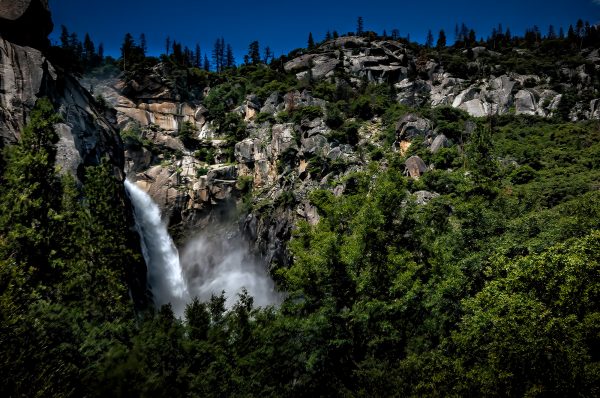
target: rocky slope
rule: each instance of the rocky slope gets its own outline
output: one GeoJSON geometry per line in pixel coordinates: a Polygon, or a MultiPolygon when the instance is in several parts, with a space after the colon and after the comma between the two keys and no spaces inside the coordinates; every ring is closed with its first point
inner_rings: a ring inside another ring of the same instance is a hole
{"type": "Polygon", "coordinates": [[[0,25],[0,145],[4,146],[16,142],[32,108],[38,98],[49,97],[63,118],[63,122],[56,126],[60,136],[57,159],[58,166],[65,171],[82,178],[83,166],[97,164],[103,156],[107,156],[115,166],[115,173],[122,178],[123,158],[120,140],[117,132],[105,116],[110,116],[110,112],[106,113],[98,108],[92,96],[73,78],[51,63],[44,52],[44,44],[52,27],[47,1],[23,1],[13,2],[3,1],[0,5],[0,18],[13,22],[6,25],[4,20],[0,25]],[[17,36],[20,44],[10,41],[17,36]],[[31,29],[32,22],[41,29],[31,29]]]}
{"type": "MultiPolygon", "coordinates": [[[[498,66],[486,70],[485,65],[508,56],[479,46],[467,51],[471,60],[467,65],[473,78],[468,79],[454,76],[436,59],[414,53],[408,46],[394,41],[379,41],[369,42],[364,37],[344,37],[325,43],[316,52],[300,56],[287,62],[284,70],[296,73],[297,80],[335,78],[337,70],[341,69],[355,77],[357,85],[364,79],[370,82],[395,84],[398,102],[411,106],[429,105],[434,107],[447,105],[463,110],[475,117],[483,117],[493,114],[499,115],[510,113],[549,117],[554,115],[562,96],[551,88],[551,79],[546,76],[532,74],[526,75],[505,71],[498,66]]],[[[591,76],[585,65],[581,64],[574,68],[559,65],[559,73],[567,81],[576,79],[575,88],[580,90],[590,84],[591,76]]],[[[598,99],[588,102],[579,102],[573,109],[571,120],[598,117],[598,99]]],[[[594,65],[595,71],[600,70],[600,56],[597,49],[588,49],[581,52],[582,59],[594,65]]],[[[524,49],[516,55],[525,58],[529,51],[524,49]]]]}
{"type": "MultiPolygon", "coordinates": [[[[223,219],[238,220],[244,235],[271,265],[287,265],[290,259],[285,247],[295,224],[301,219],[313,224],[319,221],[317,210],[310,203],[308,194],[318,188],[327,189],[339,196],[347,188],[349,174],[365,167],[377,151],[393,150],[405,154],[414,142],[420,142],[431,154],[458,145],[457,139],[446,136],[436,122],[415,113],[406,114],[395,121],[395,142],[388,148],[382,120],[376,117],[357,124],[356,142],[344,142],[326,122],[332,104],[307,89],[293,89],[288,92],[272,91],[262,98],[250,92],[240,104],[228,104],[230,112],[239,115],[245,123],[245,138],[235,143],[231,155],[231,140],[214,126],[204,100],[211,90],[209,86],[195,88],[202,93],[193,100],[183,101],[170,80],[164,64],[159,63],[146,75],[125,78],[117,74],[85,77],[81,83],[103,97],[117,111],[116,122],[126,137],[126,171],[161,207],[179,244],[196,231],[223,219]],[[282,120],[281,115],[297,112],[303,109],[321,110],[294,120],[282,120]],[[185,124],[193,130],[194,145],[188,146],[180,133],[185,124]]],[[[582,50],[581,57],[586,63],[572,68],[560,67],[557,79],[542,75],[520,74],[492,66],[495,58],[508,56],[479,47],[473,48],[469,65],[474,77],[464,78],[454,76],[439,62],[422,54],[417,55],[407,44],[391,41],[371,41],[358,37],[343,37],[323,44],[315,51],[292,58],[283,65],[284,71],[295,76],[299,87],[309,87],[317,82],[330,83],[356,93],[366,83],[385,83],[393,85],[397,103],[409,106],[453,107],[475,117],[509,114],[554,117],[563,96],[552,88],[577,93],[580,100],[591,82],[590,67],[598,74],[600,63],[597,50],[582,50]]],[[[589,102],[579,101],[570,109],[569,119],[600,118],[600,99],[589,102]]],[[[406,159],[405,173],[416,179],[431,168],[419,156],[406,159]]],[[[413,196],[417,203],[426,203],[435,193],[418,191],[413,196]]],[[[475,126],[469,121],[460,126],[466,136],[471,134],[475,126]]],[[[509,56],[522,56],[515,52],[509,56]]]]}

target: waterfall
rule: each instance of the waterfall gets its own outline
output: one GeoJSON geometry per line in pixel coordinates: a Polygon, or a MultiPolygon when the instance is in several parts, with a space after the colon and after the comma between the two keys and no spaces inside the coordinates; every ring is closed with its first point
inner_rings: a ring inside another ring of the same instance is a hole
{"type": "Polygon", "coordinates": [[[136,227],[140,236],[143,254],[148,270],[148,283],[153,294],[155,306],[160,306],[170,302],[176,315],[182,316],[186,303],[190,300],[179,259],[179,254],[167,230],[166,226],[161,219],[160,210],[148,194],[143,191],[134,184],[126,180],[125,187],[134,208],[136,227]]]}
{"type": "Polygon", "coordinates": [[[162,221],[159,209],[150,196],[131,182],[125,180],[125,187],[134,208],[136,227],[141,239],[141,244],[148,271],[148,283],[153,294],[156,307],[171,302],[175,314],[182,318],[186,305],[192,297],[197,297],[203,301],[208,301],[213,294],[218,296],[224,290],[227,298],[226,307],[230,309],[237,300],[237,295],[244,287],[254,299],[255,305],[264,306],[280,303],[282,297],[277,293],[273,282],[264,266],[250,254],[250,250],[241,237],[235,234],[223,234],[214,224],[212,229],[217,235],[207,236],[208,231],[202,231],[184,246],[181,258],[169,234],[166,226],[162,221]]]}

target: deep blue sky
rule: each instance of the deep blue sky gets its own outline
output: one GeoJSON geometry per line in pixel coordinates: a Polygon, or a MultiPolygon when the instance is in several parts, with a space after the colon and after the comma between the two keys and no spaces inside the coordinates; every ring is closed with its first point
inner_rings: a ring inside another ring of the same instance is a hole
{"type": "Polygon", "coordinates": [[[387,0],[352,0],[332,1],[322,0],[212,1],[190,0],[50,0],[55,29],[50,39],[57,42],[61,24],[81,37],[88,31],[96,44],[103,42],[106,54],[118,56],[120,44],[125,33],[130,32],[137,38],[141,32],[146,34],[150,54],[164,53],[165,38],[169,36],[193,48],[198,41],[203,51],[211,49],[216,38],[222,36],[232,45],[238,62],[247,51],[248,44],[253,40],[259,40],[261,47],[270,46],[277,56],[299,47],[305,47],[309,31],[313,33],[316,41],[321,40],[328,29],[341,33],[355,30],[357,17],[361,15],[364,19],[365,30],[380,32],[397,28],[402,36],[410,33],[412,40],[423,42],[429,28],[437,39],[438,29],[445,28],[449,41],[454,40],[454,24],[464,22],[477,32],[477,37],[488,36],[492,28],[500,23],[521,35],[526,28],[537,24],[545,34],[549,25],[568,27],[579,18],[595,23],[600,21],[600,0],[513,0],[489,1],[387,0]]]}

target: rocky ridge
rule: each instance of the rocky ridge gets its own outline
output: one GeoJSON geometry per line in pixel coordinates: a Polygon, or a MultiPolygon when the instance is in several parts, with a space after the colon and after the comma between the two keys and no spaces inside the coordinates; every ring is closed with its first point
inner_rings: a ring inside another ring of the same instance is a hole
{"type": "MultiPolygon", "coordinates": [[[[308,198],[311,191],[321,188],[340,196],[346,188],[346,176],[364,168],[383,142],[381,120],[374,118],[361,124],[356,144],[341,143],[326,122],[329,103],[305,89],[271,93],[262,99],[251,92],[238,107],[230,106],[230,112],[240,115],[247,124],[244,139],[236,143],[231,154],[227,154],[229,143],[223,132],[217,131],[201,98],[211,91],[205,86],[199,100],[183,101],[166,79],[163,65],[159,63],[143,78],[128,80],[118,76],[84,79],[83,84],[104,97],[116,110],[116,122],[123,131],[136,131],[137,141],[126,142],[126,168],[129,175],[159,203],[172,231],[181,244],[190,234],[228,216],[231,221],[240,216],[240,229],[270,265],[287,265],[291,260],[285,247],[294,226],[301,219],[315,225],[320,217],[308,198]],[[305,117],[295,123],[279,120],[278,115],[309,107],[320,109],[322,116],[305,117]],[[186,122],[193,127],[196,148],[188,148],[179,133],[186,122]],[[211,153],[212,159],[197,155],[211,153]]],[[[467,80],[453,76],[434,60],[416,56],[408,46],[392,41],[369,41],[358,37],[343,37],[323,44],[313,53],[299,55],[284,64],[284,71],[295,74],[300,86],[305,82],[326,81],[342,85],[340,75],[350,76],[350,90],[367,82],[392,84],[397,94],[397,102],[409,106],[451,107],[465,112],[474,117],[508,114],[554,117],[562,97],[543,76],[506,73],[467,80]]],[[[456,140],[446,136],[433,121],[411,112],[396,121],[394,149],[404,155],[415,141],[434,154],[446,148],[456,147],[456,140]]],[[[586,112],[586,104],[579,102],[572,108],[571,119],[598,117],[600,113],[600,100],[592,100],[586,112]]],[[[419,156],[406,159],[405,174],[417,179],[431,169],[419,156]]],[[[417,204],[424,204],[438,194],[419,190],[412,196],[417,204]]],[[[580,82],[590,79],[583,68],[560,72],[577,75],[580,82]]],[[[497,57],[502,55],[482,48],[473,48],[475,56],[497,57]]],[[[469,121],[464,126],[465,137],[471,134],[475,126],[469,121]]],[[[595,68],[600,69],[599,58],[595,68]]]]}
{"type": "MultiPolygon", "coordinates": [[[[481,117],[511,113],[549,117],[555,114],[562,95],[552,89],[550,79],[540,75],[523,75],[516,73],[491,70],[489,74],[481,77],[482,64],[477,61],[478,56],[489,60],[506,56],[479,46],[471,49],[473,60],[469,65],[480,77],[476,79],[463,79],[452,75],[438,61],[415,54],[408,46],[398,42],[385,40],[369,42],[366,38],[352,36],[339,38],[326,43],[314,52],[297,57],[287,62],[284,67],[286,71],[295,73],[298,81],[309,80],[336,79],[336,69],[354,76],[354,83],[358,84],[362,81],[393,84],[397,92],[398,101],[409,106],[419,106],[427,104],[433,107],[450,106],[463,110],[475,117],[481,117]]],[[[570,119],[595,118],[598,111],[598,98],[587,103],[579,102],[573,109],[570,119]]],[[[561,67],[560,74],[566,79],[577,78],[580,88],[591,82],[591,77],[583,64],[575,68],[561,67]]],[[[600,70],[600,60],[597,50],[584,50],[581,56],[594,65],[596,71],[600,70]]]]}

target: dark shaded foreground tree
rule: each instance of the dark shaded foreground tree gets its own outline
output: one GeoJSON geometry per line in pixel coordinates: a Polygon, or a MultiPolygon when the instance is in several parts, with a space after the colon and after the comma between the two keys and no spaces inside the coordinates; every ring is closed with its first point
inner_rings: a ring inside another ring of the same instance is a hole
{"type": "Polygon", "coordinates": [[[78,396],[89,395],[87,380],[93,377],[95,364],[112,341],[122,339],[130,331],[133,311],[126,280],[132,269],[143,264],[127,221],[123,187],[115,178],[108,162],[87,169],[84,187],[81,191],[71,176],[56,174],[55,163],[57,135],[53,126],[59,119],[49,101],[41,98],[36,106],[18,144],[5,149],[6,167],[2,177],[0,227],[0,372],[4,381],[0,389],[3,396],[78,396]]]}

